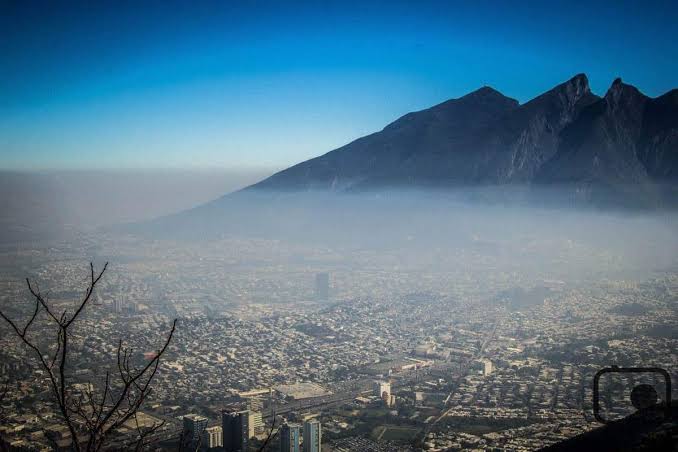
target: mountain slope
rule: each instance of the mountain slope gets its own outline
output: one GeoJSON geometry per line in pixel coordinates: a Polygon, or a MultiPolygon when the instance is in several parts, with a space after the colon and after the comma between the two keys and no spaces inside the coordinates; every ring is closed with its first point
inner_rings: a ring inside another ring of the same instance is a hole
{"type": "Polygon", "coordinates": [[[481,145],[484,152],[482,158],[483,172],[479,174],[476,181],[488,184],[505,183],[524,183],[530,181],[538,169],[555,154],[559,141],[559,135],[563,128],[576,118],[582,109],[596,101],[598,97],[591,93],[587,77],[583,74],[579,74],[568,81],[559,85],[516,109],[483,132],[484,141],[481,145]]]}
{"type": "MultiPolygon", "coordinates": [[[[341,191],[382,178],[399,177],[405,173],[415,176],[407,168],[417,155],[429,155],[433,160],[437,156],[443,155],[450,159],[451,152],[471,144],[469,140],[499,117],[518,106],[518,102],[488,87],[484,87],[459,99],[450,100],[425,110],[407,114],[387,126],[381,131],[356,140],[324,155],[299,164],[280,172],[257,184],[252,188],[283,190],[328,190],[341,191]]],[[[428,168],[427,177],[436,177],[436,168],[428,168]]]]}
{"type": "MultiPolygon", "coordinates": [[[[326,154],[290,167],[246,188],[190,210],[159,219],[136,228],[157,234],[179,230],[188,236],[210,236],[241,232],[266,234],[272,229],[308,237],[319,230],[318,222],[324,215],[324,228],[333,230],[331,236],[348,235],[358,223],[375,230],[386,230],[389,222],[365,225],[367,214],[378,208],[377,198],[391,202],[386,195],[357,203],[358,197],[340,199],[334,193],[386,192],[390,189],[403,190],[431,188],[440,196],[431,205],[445,206],[444,198],[450,196],[462,201],[586,206],[639,207],[676,206],[678,179],[678,89],[654,99],[644,95],[634,87],[616,79],[603,98],[591,93],[586,75],[580,74],[522,105],[491,88],[485,87],[457,99],[452,99],[425,110],[406,114],[380,131],[358,139],[326,154]]],[[[402,210],[410,209],[400,197],[402,210]]]]}
{"type": "Polygon", "coordinates": [[[660,97],[650,100],[647,104],[643,117],[642,131],[639,141],[637,156],[645,167],[649,176],[658,181],[673,182],[678,182],[678,89],[674,89],[660,97]]]}
{"type": "Polygon", "coordinates": [[[586,76],[581,74],[523,105],[486,86],[459,99],[453,99],[426,110],[407,114],[376,133],[360,139],[320,157],[298,164],[255,185],[253,189],[298,190],[328,189],[336,191],[386,187],[410,187],[476,184],[516,183],[529,181],[542,164],[555,153],[561,130],[575,118],[582,109],[598,99],[590,90],[586,76]]]}
{"type": "Polygon", "coordinates": [[[644,95],[636,88],[616,79],[603,98],[587,106],[575,120],[563,130],[558,151],[541,169],[534,179],[537,183],[550,185],[567,184],[576,186],[581,195],[591,201],[614,202],[632,205],[655,204],[660,202],[661,195],[658,184],[675,181],[678,140],[678,108],[673,95],[669,93],[656,99],[652,99],[644,95]]]}
{"type": "Polygon", "coordinates": [[[603,98],[591,93],[586,75],[580,74],[522,105],[491,88],[485,87],[460,98],[450,100],[426,110],[407,114],[378,132],[359,139],[340,148],[282,171],[245,190],[294,191],[326,190],[334,192],[413,188],[517,185],[557,188],[569,201],[642,207],[661,205],[675,197],[678,180],[678,89],[654,99],[647,97],[636,88],[616,79],[603,98]]]}

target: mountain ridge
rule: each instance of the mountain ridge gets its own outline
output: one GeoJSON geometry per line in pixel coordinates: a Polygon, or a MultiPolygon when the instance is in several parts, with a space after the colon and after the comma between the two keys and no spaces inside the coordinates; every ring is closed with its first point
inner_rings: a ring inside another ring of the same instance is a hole
{"type": "Polygon", "coordinates": [[[377,208],[380,198],[391,207],[399,202],[404,211],[418,204],[405,194],[397,200],[395,194],[428,189],[437,201],[426,205],[444,209],[452,205],[493,204],[525,206],[621,209],[678,209],[678,89],[652,99],[617,78],[602,98],[592,93],[585,73],[577,75],[523,104],[490,87],[482,87],[462,97],[445,101],[426,109],[405,114],[379,131],[359,138],[327,153],[292,166],[247,187],[191,209],[123,229],[148,232],[155,236],[181,231],[180,235],[209,237],[234,232],[270,234],[272,227],[279,236],[282,230],[308,238],[319,216],[332,217],[334,223],[343,225],[333,234],[345,234],[366,220],[363,214],[377,208]],[[356,195],[364,193],[371,194],[357,203],[336,194],[356,195]]]}
{"type": "Polygon", "coordinates": [[[448,100],[427,109],[405,114],[375,133],[362,137],[334,150],[281,171],[243,190],[354,192],[373,189],[510,185],[551,186],[555,184],[572,186],[575,194],[583,196],[585,202],[595,202],[597,196],[606,203],[614,196],[627,197],[630,185],[641,203],[656,204],[659,194],[651,185],[678,183],[678,89],[654,98],[647,97],[635,87],[616,78],[603,98],[592,93],[587,76],[581,73],[522,104],[487,85],[458,98],[448,100]]]}
{"type": "MultiPolygon", "coordinates": [[[[213,237],[235,231],[273,236],[282,229],[308,237],[309,231],[316,229],[318,218],[331,216],[334,223],[343,225],[332,233],[336,236],[356,229],[367,213],[377,213],[384,203],[409,221],[423,198],[431,211],[463,209],[470,206],[567,207],[590,209],[645,211],[649,209],[678,210],[678,88],[651,98],[618,77],[601,98],[591,91],[586,74],[578,74],[523,104],[486,85],[465,95],[416,112],[407,113],[373,134],[361,137],[337,149],[267,177],[257,183],[186,210],[145,220],[111,226],[110,230],[159,236],[213,237]]],[[[5,174],[4,218],[0,219],[1,243],[70,237],[79,218],[107,217],[108,213],[79,207],[93,197],[88,189],[79,202],[64,203],[65,193],[58,178],[41,177],[27,179],[24,174],[5,174]]],[[[401,219],[393,215],[379,225],[382,230],[401,219]]],[[[97,206],[110,209],[110,199],[97,197],[97,206]]]]}

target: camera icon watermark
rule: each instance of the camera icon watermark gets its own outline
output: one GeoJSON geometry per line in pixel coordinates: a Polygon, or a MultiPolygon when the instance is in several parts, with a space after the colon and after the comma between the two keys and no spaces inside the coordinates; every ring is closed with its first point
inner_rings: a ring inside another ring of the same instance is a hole
{"type": "Polygon", "coordinates": [[[622,401],[613,396],[623,394],[624,385],[613,386],[617,391],[609,391],[601,395],[601,379],[604,375],[627,377],[631,387],[629,401],[636,412],[642,413],[651,409],[654,413],[663,411],[664,419],[671,418],[671,379],[669,374],[666,370],[656,367],[625,367],[611,366],[600,370],[595,374],[593,382],[593,413],[596,420],[602,423],[606,423],[612,420],[602,415],[601,400],[605,399],[605,405],[609,406],[622,401]],[[636,384],[637,376],[641,379],[646,381],[636,384]]]}

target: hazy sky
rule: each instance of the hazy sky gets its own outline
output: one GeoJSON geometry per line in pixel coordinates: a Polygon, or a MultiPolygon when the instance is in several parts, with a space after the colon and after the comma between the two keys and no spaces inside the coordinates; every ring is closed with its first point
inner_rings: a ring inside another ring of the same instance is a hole
{"type": "Polygon", "coordinates": [[[522,102],[578,73],[588,73],[594,91],[602,95],[616,75],[654,97],[678,85],[678,8],[674,2],[560,2],[493,2],[439,3],[353,2],[271,3],[255,1],[191,2],[110,2],[108,7],[59,2],[0,1],[0,168],[282,167],[328,151],[359,136],[377,130],[404,113],[426,107],[488,84],[522,102]]]}

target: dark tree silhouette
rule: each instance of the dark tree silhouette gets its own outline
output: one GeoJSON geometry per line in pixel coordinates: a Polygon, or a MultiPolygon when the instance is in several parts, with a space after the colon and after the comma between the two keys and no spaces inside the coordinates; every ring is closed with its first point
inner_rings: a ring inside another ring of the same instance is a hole
{"type": "Polygon", "coordinates": [[[76,391],[73,386],[73,380],[69,373],[69,356],[72,328],[85,309],[91,304],[92,296],[107,267],[107,262],[99,273],[95,273],[94,266],[90,263],[88,286],[83,297],[72,313],[67,309],[58,314],[49,303],[47,296],[42,294],[37,286],[33,286],[27,277],[26,282],[35,304],[30,317],[23,327],[0,311],[0,315],[9,325],[16,335],[35,357],[39,367],[46,372],[53,397],[62,419],[70,432],[72,440],[72,449],[76,451],[97,451],[102,449],[110,433],[132,418],[136,421],[139,438],[136,446],[139,450],[144,446],[146,438],[161,427],[162,423],[148,427],[140,427],[136,416],[139,409],[151,391],[151,384],[156,374],[161,358],[166,351],[175,331],[176,318],[165,340],[152,359],[142,367],[136,368],[130,362],[133,352],[119,340],[117,350],[117,371],[107,371],[98,390],[90,381],[85,391],[76,391]],[[41,346],[31,329],[40,315],[54,328],[55,340],[46,347],[41,346]]]}

